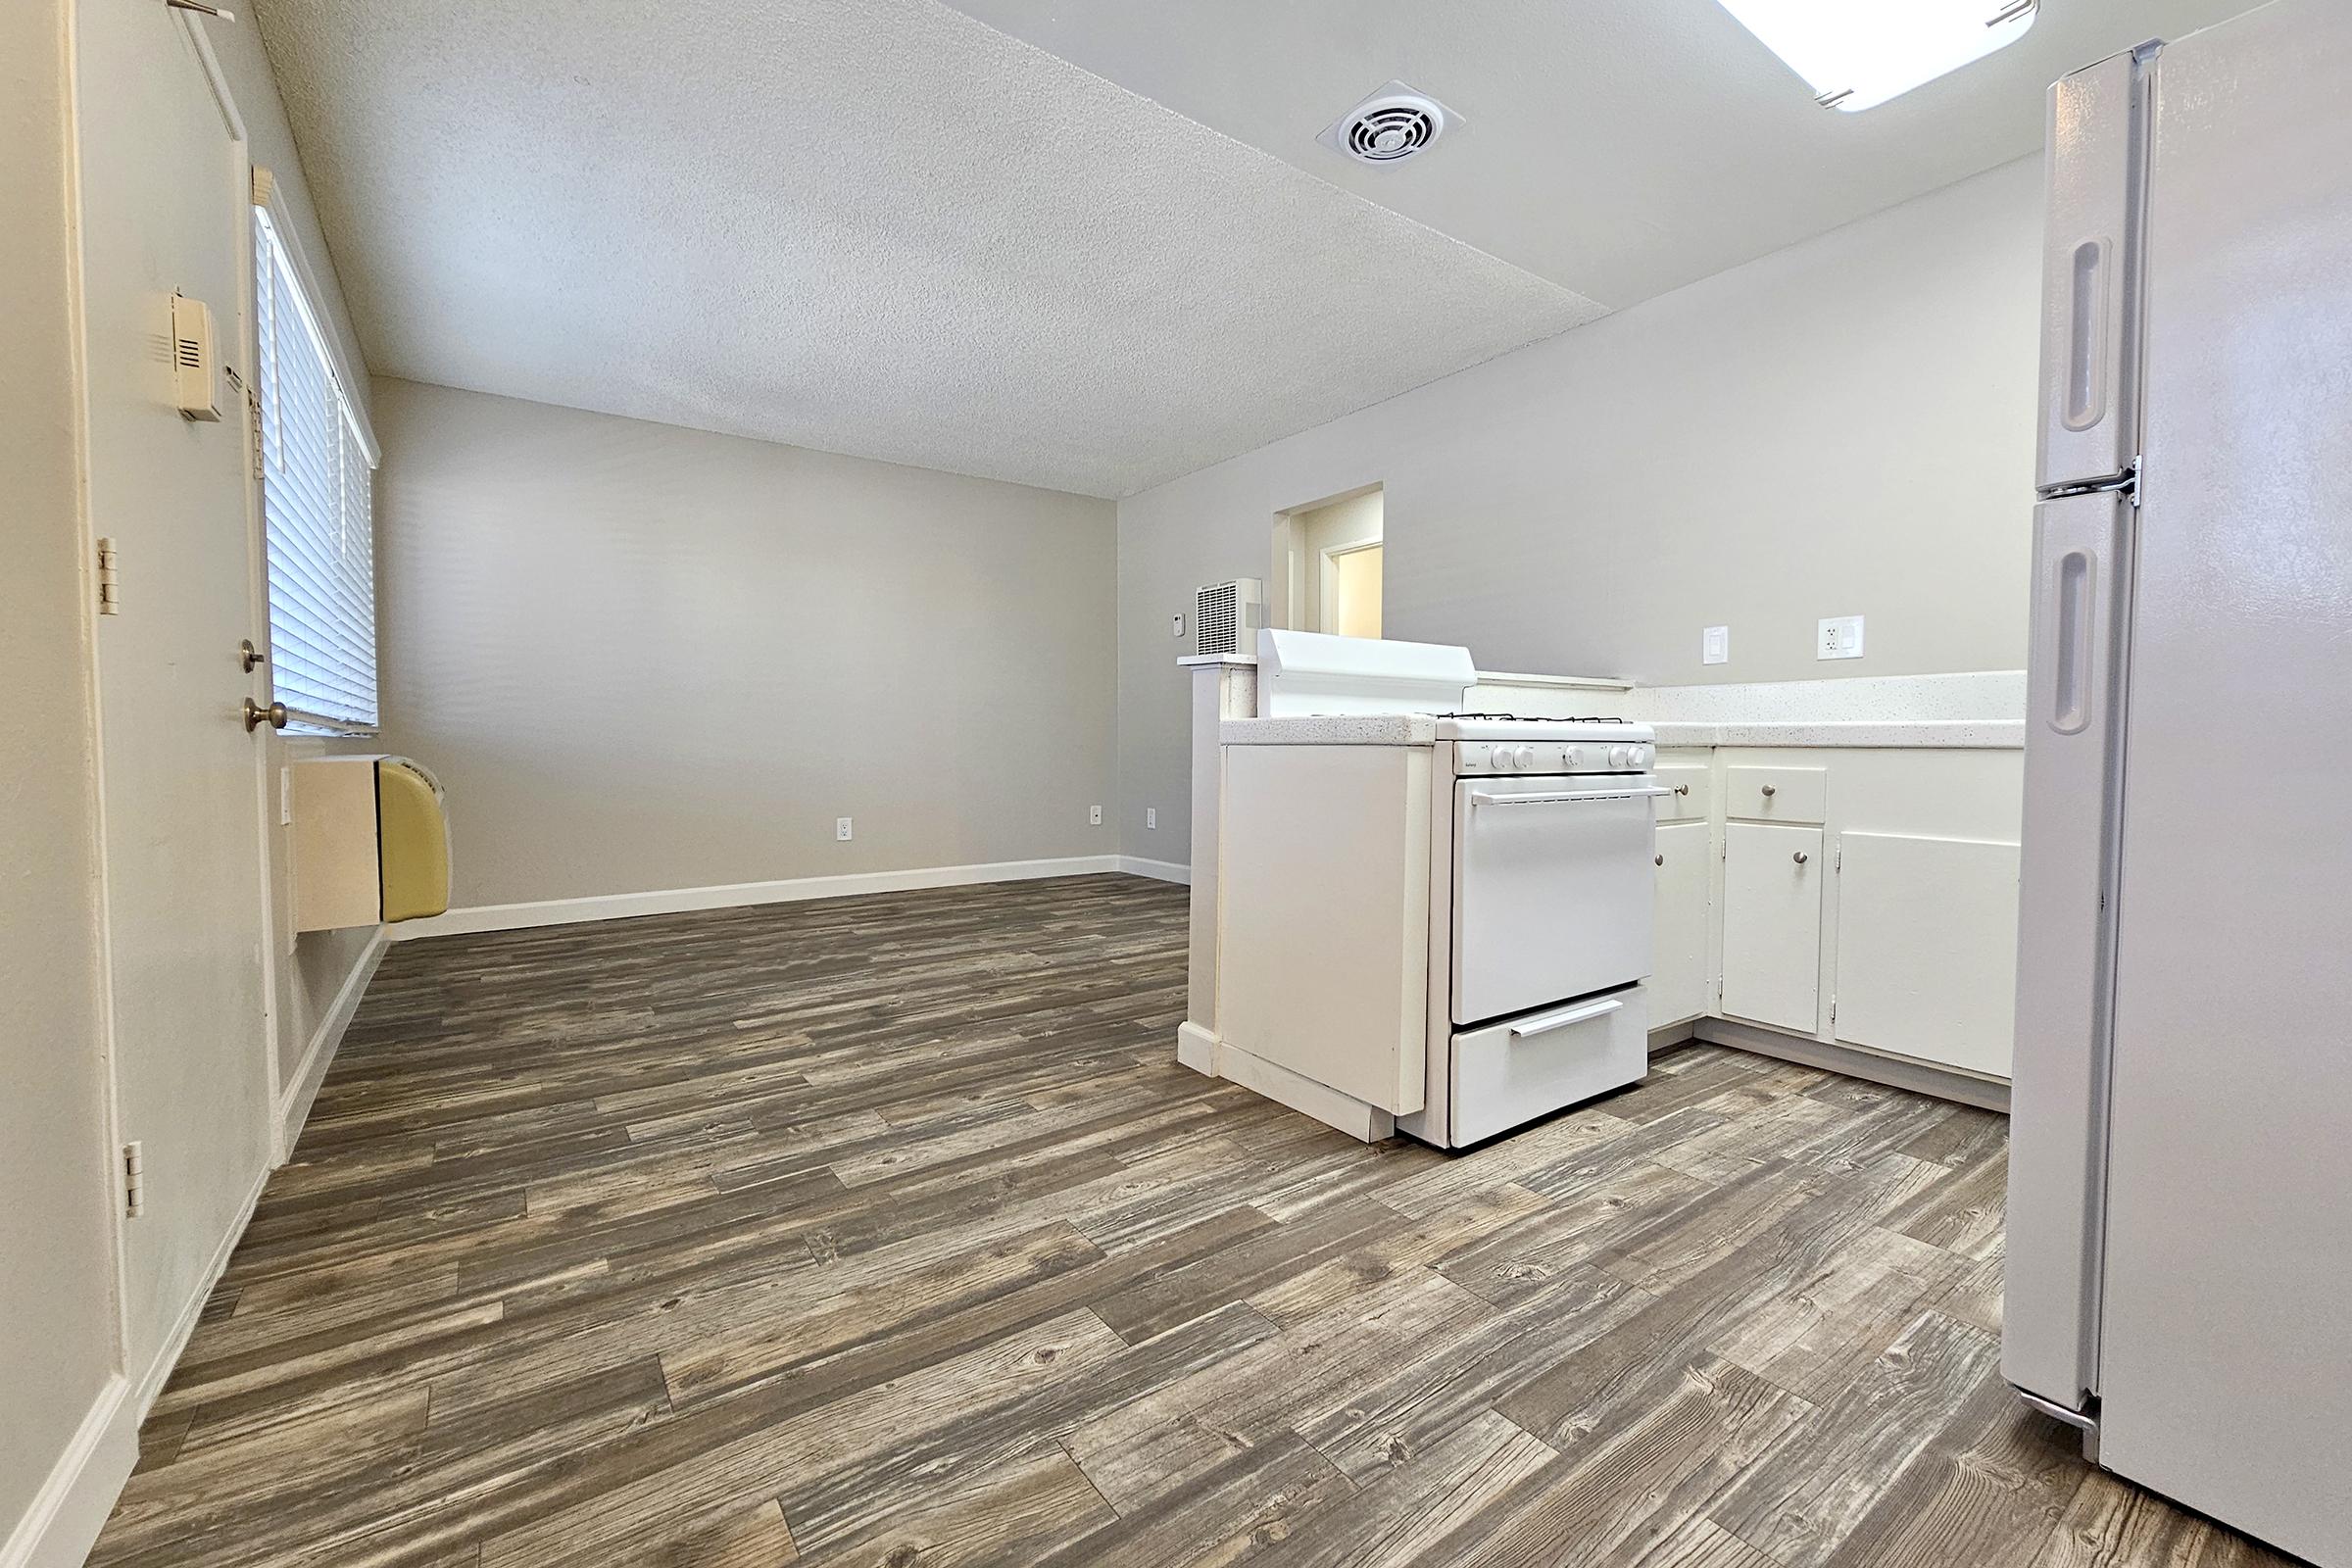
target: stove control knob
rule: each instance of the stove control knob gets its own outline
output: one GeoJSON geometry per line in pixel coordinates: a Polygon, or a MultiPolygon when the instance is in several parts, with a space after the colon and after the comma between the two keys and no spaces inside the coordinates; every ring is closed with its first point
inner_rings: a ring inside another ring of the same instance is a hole
{"type": "Polygon", "coordinates": [[[1514,766],[1523,770],[1533,767],[1536,763],[1536,753],[1533,747],[1522,745],[1516,749],[1513,759],[1514,766]]]}
{"type": "Polygon", "coordinates": [[[1511,748],[1497,745],[1492,752],[1492,766],[1498,771],[1510,770],[1515,764],[1511,748]]]}
{"type": "Polygon", "coordinates": [[[1579,763],[1579,754],[1573,746],[1563,749],[1562,758],[1562,764],[1565,769],[1574,769],[1579,763]]]}
{"type": "Polygon", "coordinates": [[[1621,769],[1630,766],[1634,758],[1629,748],[1622,746],[1611,747],[1608,756],[1609,767],[1621,769]]]}

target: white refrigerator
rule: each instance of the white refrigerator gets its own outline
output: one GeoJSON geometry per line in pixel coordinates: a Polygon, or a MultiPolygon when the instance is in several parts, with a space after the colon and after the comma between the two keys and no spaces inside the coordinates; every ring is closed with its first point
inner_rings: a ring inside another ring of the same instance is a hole
{"type": "Polygon", "coordinates": [[[2352,0],[2277,0],[2230,23],[2090,66],[2051,90],[2042,387],[2003,1368],[2030,1402],[2084,1428],[2087,1451],[2108,1469],[2313,1562],[2352,1568],[2352,0]]]}

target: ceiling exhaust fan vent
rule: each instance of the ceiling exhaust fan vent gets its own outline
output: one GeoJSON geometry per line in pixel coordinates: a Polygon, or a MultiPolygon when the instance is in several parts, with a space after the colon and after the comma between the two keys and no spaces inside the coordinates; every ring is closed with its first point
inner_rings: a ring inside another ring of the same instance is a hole
{"type": "Polygon", "coordinates": [[[1392,80],[1361,102],[1316,138],[1327,147],[1369,165],[1389,165],[1414,157],[1462,121],[1444,105],[1401,82],[1392,80]]]}

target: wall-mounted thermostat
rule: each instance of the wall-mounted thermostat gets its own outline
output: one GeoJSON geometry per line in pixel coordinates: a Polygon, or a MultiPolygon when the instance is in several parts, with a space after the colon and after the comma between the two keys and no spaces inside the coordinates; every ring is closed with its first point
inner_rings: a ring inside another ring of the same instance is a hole
{"type": "Polygon", "coordinates": [[[188,419],[212,422],[221,419],[212,314],[203,302],[174,293],[172,303],[172,345],[177,408],[188,419]]]}

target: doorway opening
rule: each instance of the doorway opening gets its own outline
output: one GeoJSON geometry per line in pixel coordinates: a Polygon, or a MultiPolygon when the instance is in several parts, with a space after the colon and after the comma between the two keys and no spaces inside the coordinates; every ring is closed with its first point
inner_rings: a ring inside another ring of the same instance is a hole
{"type": "Polygon", "coordinates": [[[1273,534],[1269,622],[1278,627],[1374,639],[1383,636],[1385,505],[1383,489],[1378,485],[1281,514],[1273,534]]]}

